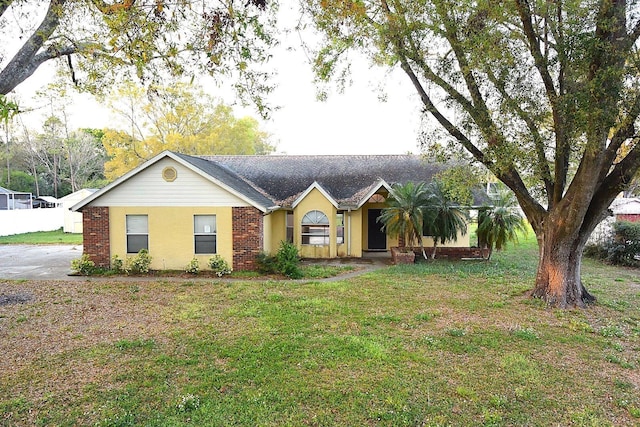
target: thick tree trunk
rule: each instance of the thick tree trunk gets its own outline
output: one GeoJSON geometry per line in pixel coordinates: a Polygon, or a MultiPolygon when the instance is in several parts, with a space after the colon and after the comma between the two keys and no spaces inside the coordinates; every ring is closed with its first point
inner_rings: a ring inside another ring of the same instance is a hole
{"type": "Polygon", "coordinates": [[[547,229],[543,236],[538,236],[540,255],[535,286],[532,292],[532,296],[543,300],[550,306],[562,308],[584,307],[589,303],[595,302],[595,298],[584,287],[581,280],[581,261],[585,244],[588,237],[579,233],[569,233],[569,236],[563,235],[562,230],[547,229]]]}

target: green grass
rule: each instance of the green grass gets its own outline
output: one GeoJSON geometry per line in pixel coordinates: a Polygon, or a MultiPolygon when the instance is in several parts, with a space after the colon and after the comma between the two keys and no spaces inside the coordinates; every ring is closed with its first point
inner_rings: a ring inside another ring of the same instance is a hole
{"type": "Polygon", "coordinates": [[[82,245],[82,234],[65,233],[60,229],[55,231],[35,232],[6,236],[0,236],[0,244],[65,244],[82,245]]]}
{"type": "Polygon", "coordinates": [[[303,274],[303,278],[308,279],[316,279],[334,277],[340,274],[355,270],[353,266],[336,266],[326,265],[314,264],[312,265],[300,266],[303,274]]]}
{"type": "Polygon", "coordinates": [[[507,426],[520,425],[631,426],[640,424],[640,274],[635,270],[614,268],[585,259],[583,280],[600,302],[586,310],[552,310],[525,295],[535,276],[536,245],[527,239],[520,247],[496,254],[494,262],[426,262],[411,266],[389,267],[346,280],[326,282],[315,279],[299,282],[268,280],[193,282],[90,283],[55,284],[0,282],[0,294],[14,290],[35,293],[34,303],[0,307],[0,370],[0,425],[180,426],[185,425],[312,426],[431,426],[464,425],[507,426]]]}

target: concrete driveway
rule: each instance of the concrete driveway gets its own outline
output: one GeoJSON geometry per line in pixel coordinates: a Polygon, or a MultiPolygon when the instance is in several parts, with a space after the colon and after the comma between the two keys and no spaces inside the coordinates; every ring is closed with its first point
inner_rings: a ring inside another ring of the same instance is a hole
{"type": "Polygon", "coordinates": [[[71,271],[70,266],[71,260],[81,257],[82,253],[82,245],[0,245],[0,279],[7,279],[16,280],[20,279],[37,280],[64,280],[68,279],[68,275],[71,271]]]}

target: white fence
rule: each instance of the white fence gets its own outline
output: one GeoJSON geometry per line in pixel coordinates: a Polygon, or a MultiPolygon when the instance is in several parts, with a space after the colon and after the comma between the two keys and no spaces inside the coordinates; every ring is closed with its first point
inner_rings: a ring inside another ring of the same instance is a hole
{"type": "Polygon", "coordinates": [[[64,224],[64,208],[44,208],[40,209],[1,210],[0,211],[0,236],[4,236],[29,232],[42,231],[52,231],[62,228],[64,224]]]}

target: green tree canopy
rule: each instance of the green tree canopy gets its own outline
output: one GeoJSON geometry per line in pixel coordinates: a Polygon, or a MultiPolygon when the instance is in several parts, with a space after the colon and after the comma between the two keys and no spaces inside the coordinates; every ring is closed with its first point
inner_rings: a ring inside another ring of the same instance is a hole
{"type": "Polygon", "coordinates": [[[234,78],[239,94],[255,102],[259,109],[264,110],[262,95],[270,90],[265,65],[270,55],[268,48],[274,44],[273,32],[277,3],[265,0],[189,1],[81,0],[51,0],[46,2],[31,0],[0,0],[0,33],[5,42],[0,49],[0,95],[5,95],[27,79],[44,63],[57,61],[60,68],[68,74],[73,82],[85,90],[97,92],[110,88],[114,82],[136,78],[144,82],[156,82],[170,78],[205,72],[234,78]]]}
{"type": "Polygon", "coordinates": [[[115,179],[164,150],[171,150],[192,155],[225,154],[269,154],[275,150],[275,146],[270,143],[268,134],[260,130],[258,121],[250,117],[237,118],[230,107],[221,103],[197,88],[190,85],[178,84],[168,88],[154,86],[148,95],[140,87],[133,85],[124,85],[111,101],[112,108],[126,120],[129,132],[122,130],[106,130],[102,142],[110,159],[105,165],[105,174],[109,180],[115,179]]]}
{"type": "Polygon", "coordinates": [[[376,65],[400,68],[414,87],[430,120],[448,133],[448,141],[439,141],[457,150],[464,149],[512,190],[531,225],[539,241],[540,259],[533,295],[557,307],[583,306],[594,299],[584,287],[580,278],[581,259],[585,243],[595,227],[603,218],[610,203],[632,178],[640,166],[640,146],[635,128],[640,111],[640,84],[638,48],[640,33],[640,5],[635,1],[620,0],[548,1],[520,0],[505,1],[483,0],[311,0],[305,3],[305,11],[324,38],[317,51],[315,67],[318,78],[326,80],[341,79],[350,52],[356,50],[367,54],[376,65]]]}

